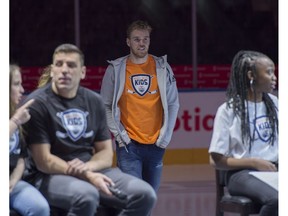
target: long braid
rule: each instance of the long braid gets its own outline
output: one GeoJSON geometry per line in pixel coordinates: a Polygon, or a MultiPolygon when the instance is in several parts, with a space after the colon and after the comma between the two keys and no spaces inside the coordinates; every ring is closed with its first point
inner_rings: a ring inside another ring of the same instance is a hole
{"type": "Polygon", "coordinates": [[[244,142],[245,137],[248,138],[248,134],[250,136],[249,114],[246,110],[245,102],[247,97],[248,91],[248,87],[247,83],[248,81],[246,73],[242,73],[245,71],[251,70],[251,59],[246,51],[241,51],[237,53],[232,62],[231,72],[229,84],[226,93],[227,105],[233,108],[234,114],[239,116],[241,120],[241,127],[242,141],[244,142]]]}
{"type": "MultiPolygon", "coordinates": [[[[240,117],[241,121],[241,130],[242,142],[247,139],[249,144],[249,148],[251,151],[251,146],[254,139],[255,133],[255,129],[251,135],[249,120],[249,113],[247,107],[247,99],[248,91],[250,87],[248,78],[247,73],[250,69],[255,76],[256,72],[255,60],[260,57],[264,57],[268,58],[267,56],[261,53],[253,51],[239,51],[235,56],[232,62],[230,78],[228,86],[226,93],[226,102],[228,107],[233,108],[234,114],[240,117]]],[[[272,129],[272,139],[269,141],[273,144],[276,137],[276,133],[278,133],[278,122],[277,111],[275,106],[272,100],[267,93],[263,93],[263,100],[265,105],[267,109],[267,113],[272,129]]],[[[255,100],[255,116],[257,115],[256,110],[256,99],[254,96],[255,100]]]]}
{"type": "Polygon", "coordinates": [[[278,117],[277,113],[278,109],[277,108],[270,97],[269,97],[267,93],[264,93],[263,96],[263,100],[265,104],[267,109],[267,113],[269,120],[271,124],[272,131],[272,135],[273,135],[271,140],[272,146],[274,142],[276,137],[275,136],[276,132],[278,135],[278,117]]]}

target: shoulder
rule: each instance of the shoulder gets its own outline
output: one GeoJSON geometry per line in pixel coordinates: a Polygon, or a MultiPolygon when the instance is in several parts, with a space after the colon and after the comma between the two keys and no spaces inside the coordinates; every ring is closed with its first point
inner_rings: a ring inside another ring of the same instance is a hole
{"type": "Polygon", "coordinates": [[[155,60],[156,64],[156,68],[160,69],[158,68],[164,69],[167,74],[167,77],[172,81],[176,81],[176,79],[175,79],[173,71],[170,65],[167,61],[167,55],[162,56],[158,57],[150,54],[151,57],[155,60]]]}
{"type": "Polygon", "coordinates": [[[234,116],[234,112],[231,104],[230,107],[227,102],[225,102],[223,103],[219,106],[217,110],[216,115],[229,118],[234,116]]]}
{"type": "Polygon", "coordinates": [[[34,99],[38,101],[45,101],[48,96],[49,98],[49,93],[48,93],[51,86],[50,85],[46,85],[42,87],[35,90],[28,95],[27,96],[24,102],[24,103],[29,100],[32,99],[34,99]]]}
{"type": "Polygon", "coordinates": [[[152,55],[152,57],[155,61],[157,63],[161,65],[162,66],[166,66],[164,65],[168,64],[167,59],[167,55],[159,56],[160,57],[153,55],[150,54],[151,57],[152,55]]]}
{"type": "Polygon", "coordinates": [[[94,99],[94,100],[96,99],[97,101],[102,99],[101,98],[101,97],[99,93],[97,92],[82,86],[80,86],[78,92],[81,95],[90,99],[94,99]]]}
{"type": "Polygon", "coordinates": [[[107,62],[111,65],[118,65],[123,63],[126,62],[126,61],[128,57],[128,55],[122,57],[120,57],[114,60],[107,60],[107,62]]]}
{"type": "Polygon", "coordinates": [[[227,102],[222,103],[217,109],[217,112],[226,112],[230,110],[233,110],[228,106],[227,102]]]}

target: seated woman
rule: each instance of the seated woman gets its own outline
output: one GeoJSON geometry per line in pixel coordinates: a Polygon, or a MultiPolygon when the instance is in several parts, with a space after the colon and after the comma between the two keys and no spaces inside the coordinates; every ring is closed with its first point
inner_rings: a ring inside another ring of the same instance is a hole
{"type": "Polygon", "coordinates": [[[215,166],[216,169],[224,170],[225,178],[228,190],[231,195],[242,195],[248,197],[262,205],[259,216],[274,216],[278,215],[278,191],[249,173],[252,171],[265,171],[274,172],[278,171],[278,101],[277,97],[271,94],[276,85],[275,66],[271,59],[265,55],[261,53],[253,51],[241,51],[237,53],[232,62],[230,79],[226,95],[228,100],[219,107],[215,116],[213,133],[209,151],[211,157],[211,161],[215,166]]]}
{"type": "Polygon", "coordinates": [[[26,104],[17,109],[16,108],[20,101],[24,90],[22,86],[22,79],[20,69],[17,65],[10,65],[10,110],[9,133],[10,137],[9,148],[10,170],[10,179],[9,183],[10,199],[10,209],[14,209],[20,214],[24,216],[33,216],[31,215],[40,216],[50,216],[50,209],[47,201],[38,190],[28,183],[22,180],[21,181],[25,167],[25,150],[24,141],[22,137],[22,132],[21,125],[28,121],[30,118],[28,108],[33,102],[33,100],[28,101],[26,104]]]}

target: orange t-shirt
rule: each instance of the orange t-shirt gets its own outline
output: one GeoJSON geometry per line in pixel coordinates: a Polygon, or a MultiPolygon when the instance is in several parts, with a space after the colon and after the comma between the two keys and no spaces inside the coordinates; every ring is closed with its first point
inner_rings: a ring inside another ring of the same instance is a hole
{"type": "Polygon", "coordinates": [[[157,82],[156,67],[155,61],[151,55],[149,55],[147,61],[142,64],[133,64],[128,58],[126,68],[126,78],[124,90],[118,104],[121,111],[121,122],[124,126],[130,138],[144,144],[154,144],[156,141],[159,135],[163,120],[163,109],[157,82]]]}

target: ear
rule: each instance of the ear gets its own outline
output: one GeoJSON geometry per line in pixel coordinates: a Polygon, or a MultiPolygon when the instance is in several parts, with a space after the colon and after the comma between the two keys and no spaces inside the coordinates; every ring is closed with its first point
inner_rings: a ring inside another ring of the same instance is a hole
{"type": "Polygon", "coordinates": [[[129,48],[130,46],[130,39],[128,38],[126,38],[126,43],[129,48]]]}
{"type": "Polygon", "coordinates": [[[247,73],[247,76],[249,80],[251,80],[255,79],[255,78],[252,71],[250,69],[247,73]]]}
{"type": "Polygon", "coordinates": [[[82,67],[81,79],[85,79],[86,75],[86,68],[87,67],[83,66],[82,67]]]}

